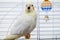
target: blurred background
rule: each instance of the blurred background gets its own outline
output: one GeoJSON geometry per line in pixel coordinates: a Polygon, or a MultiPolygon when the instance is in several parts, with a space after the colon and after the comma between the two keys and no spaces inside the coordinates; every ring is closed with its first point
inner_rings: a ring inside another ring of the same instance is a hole
{"type": "MultiPolygon", "coordinates": [[[[37,20],[38,18],[36,28],[34,30],[31,34],[31,40],[60,40],[60,7],[59,3],[60,5],[60,0],[50,0],[52,4],[52,7],[51,12],[50,10],[47,14],[49,17],[49,19],[47,23],[44,19],[44,15],[45,17],[46,12],[43,12],[41,9],[41,2],[42,4],[43,0],[32,0],[33,3],[37,14],[38,16],[37,20]]],[[[8,34],[9,30],[12,26],[13,25],[15,20],[17,20],[15,19],[21,15],[19,14],[22,14],[24,7],[25,9],[25,5],[27,1],[28,0],[0,0],[0,39],[3,39],[5,35],[6,36],[8,34]]],[[[18,39],[23,40],[24,40],[24,37],[22,37],[18,39]]]]}

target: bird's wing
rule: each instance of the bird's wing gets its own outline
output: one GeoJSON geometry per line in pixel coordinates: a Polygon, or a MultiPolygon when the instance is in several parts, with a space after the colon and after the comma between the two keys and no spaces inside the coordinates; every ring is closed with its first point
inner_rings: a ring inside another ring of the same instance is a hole
{"type": "Polygon", "coordinates": [[[28,31],[29,27],[31,26],[31,22],[32,18],[26,17],[22,17],[18,19],[13,26],[11,30],[11,34],[22,34],[28,31]]]}

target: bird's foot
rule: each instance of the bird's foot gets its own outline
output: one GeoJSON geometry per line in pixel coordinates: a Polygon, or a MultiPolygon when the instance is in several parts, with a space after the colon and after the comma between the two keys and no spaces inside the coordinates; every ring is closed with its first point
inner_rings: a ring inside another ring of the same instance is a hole
{"type": "Polygon", "coordinates": [[[30,40],[30,33],[27,33],[25,36],[25,38],[26,40],[30,40]]]}

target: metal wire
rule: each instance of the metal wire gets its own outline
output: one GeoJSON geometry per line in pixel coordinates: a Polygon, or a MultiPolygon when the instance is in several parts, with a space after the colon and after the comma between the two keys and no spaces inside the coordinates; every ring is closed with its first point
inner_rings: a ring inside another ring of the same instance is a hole
{"type": "MultiPolygon", "coordinates": [[[[40,24],[38,22],[37,33],[37,40],[40,40],[40,25],[39,27],[40,24]]],[[[37,0],[37,13],[39,14],[40,13],[39,8],[39,0],[37,0]]],[[[39,17],[39,15],[37,16],[39,17]]],[[[39,18],[39,19],[40,19],[41,18],[39,18]]]]}

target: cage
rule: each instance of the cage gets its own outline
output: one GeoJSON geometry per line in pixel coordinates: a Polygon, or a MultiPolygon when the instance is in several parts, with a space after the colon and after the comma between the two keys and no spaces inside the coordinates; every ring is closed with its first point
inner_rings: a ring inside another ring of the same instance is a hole
{"type": "MultiPolygon", "coordinates": [[[[35,8],[36,11],[38,16],[37,21],[36,27],[31,34],[31,36],[30,40],[60,40],[60,7],[59,3],[60,5],[60,0],[49,0],[52,2],[52,6],[53,6],[51,11],[47,13],[49,17],[49,19],[47,23],[44,19],[45,11],[44,13],[41,9],[41,6],[40,6],[43,1],[44,0],[32,0],[33,4],[34,4],[35,8]]],[[[14,22],[16,19],[16,18],[20,16],[20,14],[19,16],[20,12],[23,12],[23,9],[27,0],[0,0],[0,39],[3,39],[5,35],[6,36],[8,34],[9,30],[14,23],[14,22]]],[[[19,40],[25,40],[24,37],[20,37],[22,38],[16,39],[19,40]]]]}

